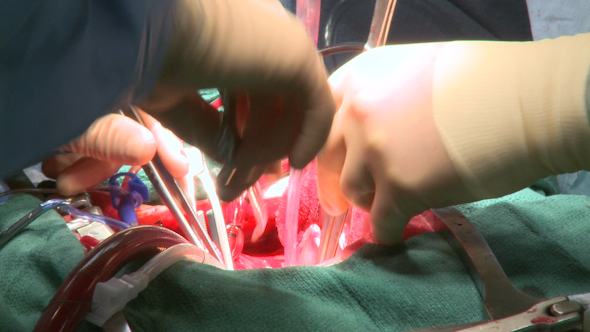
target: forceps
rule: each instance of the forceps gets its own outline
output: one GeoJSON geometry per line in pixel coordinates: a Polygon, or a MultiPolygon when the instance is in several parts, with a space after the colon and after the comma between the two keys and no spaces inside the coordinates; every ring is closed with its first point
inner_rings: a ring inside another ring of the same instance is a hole
{"type": "MultiPolygon", "coordinates": [[[[204,188],[212,208],[212,212],[214,217],[209,219],[209,227],[212,239],[220,248],[226,264],[233,264],[231,252],[229,244],[228,234],[226,228],[225,220],[219,198],[217,195],[214,181],[211,176],[203,155],[197,148],[192,148],[191,156],[192,166],[195,166],[194,174],[201,182],[204,188]]],[[[204,226],[205,222],[204,215],[199,211],[197,218],[201,221],[200,224],[204,226]]]]}
{"type": "MultiPolygon", "coordinates": [[[[164,166],[157,152],[153,159],[142,167],[162,200],[169,209],[178,222],[179,226],[190,242],[205,249],[220,262],[224,264],[226,269],[233,270],[233,263],[231,254],[227,257],[222,256],[206,230],[198,221],[196,212],[190,203],[184,192],[164,166]],[[188,217],[188,222],[184,215],[183,210],[188,217]]],[[[145,126],[145,123],[138,112],[134,107],[130,106],[119,113],[133,119],[145,126]]]]}

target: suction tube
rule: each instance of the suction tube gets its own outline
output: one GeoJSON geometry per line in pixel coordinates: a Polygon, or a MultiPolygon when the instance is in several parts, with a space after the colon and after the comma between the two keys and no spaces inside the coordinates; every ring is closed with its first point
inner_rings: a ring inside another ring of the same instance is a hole
{"type": "Polygon", "coordinates": [[[51,331],[58,332],[75,332],[91,309],[93,293],[97,283],[106,281],[113,277],[116,273],[128,263],[141,258],[151,258],[170,247],[183,243],[188,243],[183,237],[162,227],[150,226],[140,226],[120,231],[103,242],[90,252],[74,269],[59,289],[44,311],[33,332],[51,331]]]}

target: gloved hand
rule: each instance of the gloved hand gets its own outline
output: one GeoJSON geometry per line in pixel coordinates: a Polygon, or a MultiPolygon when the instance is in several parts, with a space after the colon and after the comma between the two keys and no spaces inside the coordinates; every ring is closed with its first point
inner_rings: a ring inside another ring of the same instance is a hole
{"type": "Polygon", "coordinates": [[[158,150],[164,164],[174,178],[182,178],[188,171],[188,162],[183,145],[179,139],[152,117],[140,111],[148,129],[128,117],[115,114],[110,114],[96,120],[84,134],[60,149],[68,153],[55,155],[45,161],[42,165],[42,170],[45,175],[57,180],[57,188],[62,195],[72,195],[93,187],[108,179],[124,165],[143,165],[150,161],[158,150]]]}
{"type": "Polygon", "coordinates": [[[320,203],[332,215],[339,215],[352,203],[370,212],[373,235],[381,243],[390,245],[399,243],[405,227],[411,217],[429,208],[441,207],[504,195],[525,187],[546,176],[590,168],[590,125],[585,101],[590,67],[590,34],[537,42],[517,43],[487,42],[457,42],[383,47],[364,53],[345,65],[330,77],[330,83],[339,107],[327,143],[318,156],[318,180],[320,203]]]}
{"type": "Polygon", "coordinates": [[[244,115],[242,142],[235,159],[236,171],[229,186],[218,183],[218,190],[222,199],[231,200],[249,186],[261,175],[262,171],[251,174],[254,166],[268,163],[288,155],[293,166],[300,168],[312,160],[327,138],[335,107],[329,88],[323,63],[305,30],[293,17],[286,14],[277,1],[243,0],[181,0],[178,7],[167,57],[162,69],[158,84],[150,96],[139,103],[142,108],[154,116],[184,140],[214,156],[216,129],[219,125],[219,115],[202,101],[195,91],[199,88],[215,87],[247,92],[249,96],[249,113],[244,115]]]}

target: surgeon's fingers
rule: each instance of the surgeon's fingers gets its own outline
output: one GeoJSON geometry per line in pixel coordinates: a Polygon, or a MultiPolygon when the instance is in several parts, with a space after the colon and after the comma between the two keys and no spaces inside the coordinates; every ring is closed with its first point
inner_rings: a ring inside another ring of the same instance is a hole
{"type": "Polygon", "coordinates": [[[178,178],[184,177],[189,172],[189,162],[182,142],[169,130],[163,127],[161,123],[148,114],[140,110],[140,113],[144,122],[156,139],[157,145],[157,152],[164,165],[173,177],[178,178]]]}
{"type": "Polygon", "coordinates": [[[351,142],[347,141],[347,153],[342,170],[340,182],[340,187],[343,194],[352,204],[366,211],[370,211],[375,195],[375,185],[374,180],[365,162],[365,157],[360,148],[354,145],[359,145],[360,142],[351,142]]]}
{"type": "Polygon", "coordinates": [[[406,226],[411,218],[399,210],[395,204],[391,204],[396,201],[391,190],[387,190],[387,186],[377,184],[376,192],[374,198],[373,204],[370,212],[371,222],[371,229],[374,237],[380,244],[392,246],[401,243],[403,234],[406,226]]]}
{"type": "MultiPolygon", "coordinates": [[[[310,91],[307,98],[302,101],[304,112],[300,131],[297,136],[292,149],[289,154],[290,162],[293,167],[298,168],[302,168],[312,160],[323,146],[329,134],[334,115],[337,108],[328,84],[314,86],[314,91],[310,91]]],[[[317,72],[324,74],[326,72],[322,69],[317,72]]],[[[321,78],[325,81],[327,77],[321,78]]]]}
{"type": "Polygon", "coordinates": [[[158,150],[165,166],[174,177],[183,177],[188,171],[188,162],[181,142],[168,130],[147,114],[142,113],[145,121],[149,124],[153,131],[127,117],[115,114],[110,114],[96,120],[86,132],[77,139],[62,147],[61,150],[75,152],[68,154],[62,154],[51,157],[43,165],[43,171],[48,176],[57,179],[58,190],[65,195],[77,193],[92,187],[109,178],[123,165],[143,165],[150,161],[158,150]]]}
{"type": "Polygon", "coordinates": [[[340,186],[341,184],[342,173],[347,153],[347,147],[344,140],[345,134],[344,132],[345,118],[349,105],[350,95],[346,102],[344,99],[347,82],[346,78],[348,72],[345,65],[329,77],[329,83],[336,106],[338,110],[334,118],[328,138],[324,146],[317,157],[318,194],[321,206],[329,214],[335,216],[342,214],[348,209],[350,203],[343,193],[340,186]]]}
{"type": "Polygon", "coordinates": [[[287,8],[284,8],[281,2],[277,0],[260,0],[261,3],[266,5],[280,15],[284,15],[287,19],[288,13],[286,9],[287,8]]]}
{"type": "Polygon", "coordinates": [[[43,161],[41,168],[44,175],[52,179],[56,179],[62,171],[73,164],[80,159],[84,157],[84,154],[72,153],[62,153],[50,157],[43,161]]]}
{"type": "Polygon", "coordinates": [[[91,157],[82,157],[74,163],[60,172],[60,173],[57,177],[57,188],[60,194],[67,196],[79,193],[91,188],[103,182],[113,175],[121,168],[122,164],[117,164],[102,160],[95,159],[91,157]]]}
{"type": "Polygon", "coordinates": [[[144,110],[155,118],[166,128],[170,129],[175,135],[193,146],[198,147],[201,151],[210,156],[215,158],[217,151],[217,135],[221,121],[220,112],[204,100],[197,91],[184,94],[182,100],[178,100],[171,108],[164,112],[151,113],[150,105],[146,104],[144,110]]]}
{"type": "Polygon", "coordinates": [[[250,167],[275,161],[287,156],[292,146],[301,124],[300,101],[296,98],[274,93],[253,92],[246,95],[237,96],[236,107],[236,120],[241,136],[241,141],[234,162],[236,167],[250,167]],[[243,111],[245,107],[247,114],[243,111]]]}
{"type": "Polygon", "coordinates": [[[318,155],[317,162],[318,190],[318,195],[322,208],[329,214],[335,216],[344,213],[350,204],[342,192],[340,186],[342,171],[347,152],[346,147],[342,133],[342,113],[337,113],[333,123],[331,133],[325,145],[318,155]]]}
{"type": "Polygon", "coordinates": [[[347,70],[347,64],[337,70],[329,77],[328,81],[335,104],[337,111],[342,107],[343,100],[345,95],[345,91],[348,84],[346,79],[351,75],[347,70]]]}
{"type": "Polygon", "coordinates": [[[76,139],[61,148],[61,150],[79,153],[99,160],[112,162],[117,164],[140,165],[144,164],[152,159],[156,151],[156,140],[154,136],[148,129],[129,118],[116,114],[109,114],[98,119],[92,124],[86,132],[76,139]]]}

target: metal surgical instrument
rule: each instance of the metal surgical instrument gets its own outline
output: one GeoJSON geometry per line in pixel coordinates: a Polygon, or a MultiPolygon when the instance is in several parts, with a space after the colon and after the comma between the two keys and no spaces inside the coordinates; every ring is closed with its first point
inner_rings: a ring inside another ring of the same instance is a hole
{"type": "MultiPolygon", "coordinates": [[[[207,195],[213,211],[214,218],[209,220],[209,228],[211,232],[213,240],[219,247],[222,253],[226,266],[233,266],[231,251],[229,244],[228,233],[226,229],[226,225],[220,201],[217,195],[214,181],[211,176],[203,155],[198,149],[193,148],[191,155],[193,157],[191,160],[195,167],[195,175],[200,180],[207,195]]],[[[203,214],[200,218],[197,214],[197,220],[202,220],[199,224],[203,225],[205,220],[203,214]]]]}
{"type": "Polygon", "coordinates": [[[445,223],[449,230],[442,233],[444,237],[461,259],[463,263],[467,268],[483,299],[483,303],[491,319],[501,319],[527,310],[544,299],[529,296],[515,288],[508,278],[483,237],[469,220],[456,209],[448,208],[434,210],[435,214],[445,223]]]}
{"type": "Polygon", "coordinates": [[[590,320],[584,319],[589,313],[590,293],[556,297],[551,299],[543,299],[530,296],[516,289],[505,274],[485,240],[469,220],[457,210],[453,208],[432,210],[448,227],[448,231],[444,231],[443,235],[464,263],[477,286],[483,299],[483,303],[490,317],[489,321],[470,323],[416,330],[412,332],[439,332],[462,331],[468,332],[483,331],[590,331],[590,320]]]}
{"type": "MultiPolygon", "coordinates": [[[[231,261],[231,254],[229,258],[223,257],[211,239],[207,232],[198,221],[195,212],[183,191],[175,180],[164,166],[157,152],[152,161],[143,166],[145,172],[160,197],[176,219],[179,226],[190,242],[198,246],[203,247],[212,255],[221,262],[226,262],[225,267],[228,269],[233,269],[233,261],[231,261]],[[183,211],[185,212],[189,220],[185,218],[183,211]]],[[[120,113],[134,119],[145,127],[145,123],[138,112],[134,107],[130,106],[124,110],[121,110],[120,113]]]]}

